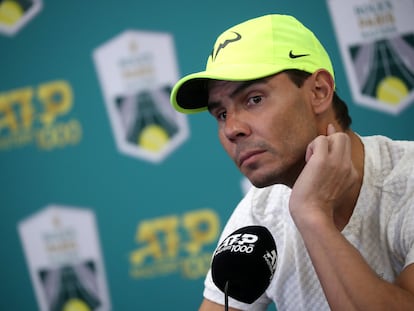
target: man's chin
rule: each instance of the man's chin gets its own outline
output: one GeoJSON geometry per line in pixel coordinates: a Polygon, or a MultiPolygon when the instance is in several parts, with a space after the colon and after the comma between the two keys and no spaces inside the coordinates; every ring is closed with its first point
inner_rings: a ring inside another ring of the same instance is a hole
{"type": "Polygon", "coordinates": [[[275,184],[275,182],[273,181],[268,180],[264,178],[257,178],[247,176],[247,177],[251,183],[253,185],[257,188],[262,188],[270,186],[275,184]]]}
{"type": "Polygon", "coordinates": [[[290,179],[281,177],[280,175],[274,175],[272,176],[266,175],[248,174],[250,175],[245,175],[249,180],[251,184],[255,186],[257,188],[263,188],[274,185],[279,184],[287,186],[291,188],[294,182],[290,182],[290,179]]]}

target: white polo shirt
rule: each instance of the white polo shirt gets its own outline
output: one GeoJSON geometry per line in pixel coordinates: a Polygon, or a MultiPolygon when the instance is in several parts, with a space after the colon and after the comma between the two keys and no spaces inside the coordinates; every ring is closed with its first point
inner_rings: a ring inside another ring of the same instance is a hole
{"type": "MultiPolygon", "coordinates": [[[[342,232],[346,239],[356,247],[374,271],[383,279],[393,282],[403,268],[414,262],[414,142],[391,140],[383,136],[372,136],[370,137],[361,137],[365,148],[364,175],[361,191],[351,219],[342,232]]],[[[291,190],[283,185],[275,185],[260,189],[252,187],[233,212],[222,233],[219,243],[227,236],[238,228],[250,225],[263,225],[271,231],[276,243],[278,254],[277,268],[271,283],[264,295],[251,305],[245,304],[229,298],[229,306],[244,310],[265,310],[273,300],[279,311],[288,310],[330,310],[318,279],[299,233],[289,213],[288,204],[291,190]]],[[[224,295],[214,284],[209,270],[205,280],[204,297],[220,304],[224,304],[224,295]]]]}

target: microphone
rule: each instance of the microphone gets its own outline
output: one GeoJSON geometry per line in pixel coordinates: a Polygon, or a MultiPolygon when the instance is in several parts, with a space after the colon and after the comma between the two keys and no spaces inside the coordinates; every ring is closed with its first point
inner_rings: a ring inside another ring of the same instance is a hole
{"type": "Polygon", "coordinates": [[[218,288],[225,293],[225,306],[227,311],[227,295],[239,301],[250,304],[259,298],[269,286],[276,268],[277,254],[276,244],[271,234],[268,229],[262,226],[247,226],[236,230],[223,240],[214,253],[211,266],[212,277],[213,281],[218,288]]]}

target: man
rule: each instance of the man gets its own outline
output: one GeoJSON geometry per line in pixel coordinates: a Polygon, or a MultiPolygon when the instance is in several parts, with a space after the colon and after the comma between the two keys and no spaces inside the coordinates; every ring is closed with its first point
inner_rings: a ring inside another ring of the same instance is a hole
{"type": "MultiPolygon", "coordinates": [[[[328,54],[313,33],[293,17],[282,15],[268,15],[244,22],[231,28],[218,37],[205,71],[185,76],[175,86],[170,97],[173,107],[180,112],[190,113],[208,110],[217,121],[219,141],[240,170],[254,186],[236,208],[225,227],[220,240],[238,228],[254,224],[266,226],[274,237],[278,252],[277,268],[270,285],[264,294],[250,306],[230,298],[230,310],[265,310],[273,300],[279,310],[414,310],[414,142],[394,141],[383,136],[361,137],[351,130],[347,107],[335,92],[334,72],[328,54]]],[[[223,293],[214,285],[210,270],[205,281],[204,299],[199,310],[223,310],[223,293]]]]}

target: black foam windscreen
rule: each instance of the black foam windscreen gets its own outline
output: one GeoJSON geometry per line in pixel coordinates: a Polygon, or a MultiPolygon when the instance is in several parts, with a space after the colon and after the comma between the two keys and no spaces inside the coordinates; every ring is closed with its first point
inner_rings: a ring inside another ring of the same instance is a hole
{"type": "Polygon", "coordinates": [[[217,248],[214,254],[211,267],[213,281],[220,290],[225,292],[225,287],[227,282],[227,292],[229,296],[239,301],[250,304],[259,298],[269,286],[276,268],[277,255],[277,251],[274,239],[268,229],[262,226],[246,226],[235,231],[224,239],[217,248]]]}

